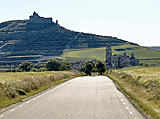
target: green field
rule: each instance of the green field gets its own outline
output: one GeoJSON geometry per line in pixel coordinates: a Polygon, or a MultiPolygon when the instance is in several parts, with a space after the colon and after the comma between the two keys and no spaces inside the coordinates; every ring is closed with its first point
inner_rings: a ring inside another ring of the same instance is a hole
{"type": "Polygon", "coordinates": [[[160,60],[140,60],[140,63],[151,64],[159,63],[160,65],[160,60]]]}
{"type": "MultiPolygon", "coordinates": [[[[129,56],[132,54],[130,53],[134,53],[136,58],[141,59],[149,59],[160,58],[160,50],[150,50],[149,48],[136,45],[122,45],[120,46],[114,46],[110,47],[112,48],[112,52],[113,56],[115,54],[123,54],[125,52],[129,56]],[[124,51],[118,51],[115,49],[123,49],[124,51]]],[[[68,50],[63,56],[63,60],[73,59],[78,60],[81,58],[86,59],[90,59],[105,60],[105,47],[101,48],[98,48],[88,49],[76,51],[68,50]]],[[[157,61],[153,60],[155,61],[151,61],[151,62],[155,63],[157,61]]],[[[146,63],[150,63],[150,61],[149,61],[146,63]]],[[[143,60],[142,62],[144,62],[143,60]]]]}

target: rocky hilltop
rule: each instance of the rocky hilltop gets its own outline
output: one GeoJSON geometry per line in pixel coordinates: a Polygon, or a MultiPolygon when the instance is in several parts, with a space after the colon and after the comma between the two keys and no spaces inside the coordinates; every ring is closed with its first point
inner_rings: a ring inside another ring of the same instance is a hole
{"type": "MultiPolygon", "coordinates": [[[[55,55],[57,56],[62,54],[65,49],[73,49],[90,48],[94,48],[105,47],[108,43],[113,46],[115,45],[130,44],[134,44],[129,42],[119,39],[115,37],[107,36],[101,36],[93,34],[78,32],[74,32],[76,31],[69,30],[63,27],[58,24],[58,21],[54,22],[41,22],[43,23],[37,22],[30,22],[30,18],[29,20],[16,20],[4,22],[0,24],[0,57],[4,56],[33,55],[37,54],[38,55],[47,55],[45,56],[51,55],[55,55]]],[[[46,19],[48,18],[41,17],[36,13],[34,13],[32,17],[31,16],[32,20],[33,21],[39,18],[38,17],[42,19],[42,18],[46,19]],[[33,19],[34,15],[35,14],[37,15],[36,19],[33,19]]]]}

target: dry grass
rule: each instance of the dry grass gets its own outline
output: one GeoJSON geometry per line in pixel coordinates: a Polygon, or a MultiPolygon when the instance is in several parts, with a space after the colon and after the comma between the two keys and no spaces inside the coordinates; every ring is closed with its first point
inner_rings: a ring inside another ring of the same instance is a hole
{"type": "Polygon", "coordinates": [[[48,76],[57,74],[62,73],[63,74],[68,72],[66,71],[47,71],[45,72],[10,72],[0,73],[0,82],[3,83],[6,81],[18,81],[19,79],[19,81],[23,79],[28,77],[28,78],[36,76],[48,76]]]}
{"type": "Polygon", "coordinates": [[[145,83],[149,81],[155,81],[160,82],[160,67],[140,67],[142,68],[133,69],[122,71],[123,72],[132,76],[135,78],[140,77],[139,81],[141,84],[145,83]]]}
{"type": "Polygon", "coordinates": [[[11,73],[13,72],[7,73],[1,73],[1,76],[4,76],[1,78],[0,87],[0,109],[16,102],[21,100],[20,96],[21,97],[26,97],[21,95],[23,94],[27,94],[28,95],[35,94],[32,92],[39,92],[62,82],[66,80],[63,79],[70,78],[81,75],[81,73],[77,71],[67,71],[69,72],[64,71],[62,72],[21,72],[11,73]],[[26,76],[23,76],[24,75],[26,76]],[[2,79],[3,78],[5,79],[2,79]]]}
{"type": "Polygon", "coordinates": [[[127,94],[134,100],[135,100],[140,107],[148,114],[152,116],[152,118],[160,118],[160,80],[160,67],[136,67],[132,68],[126,68],[118,70],[116,70],[111,73],[107,74],[108,75],[116,82],[120,85],[121,89],[127,94]]]}

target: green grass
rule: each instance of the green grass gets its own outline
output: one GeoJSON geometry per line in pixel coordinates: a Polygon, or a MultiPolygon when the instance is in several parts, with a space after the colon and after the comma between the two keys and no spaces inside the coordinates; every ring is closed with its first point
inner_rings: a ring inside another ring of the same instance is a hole
{"type": "Polygon", "coordinates": [[[68,51],[67,54],[63,55],[63,60],[67,60],[67,58],[74,58],[77,59],[75,58],[79,59],[77,58],[88,59],[103,59],[104,61],[105,57],[105,49],[103,48],[95,48],[91,49],[77,51],[68,51]]]}
{"type": "Polygon", "coordinates": [[[160,60],[140,60],[140,63],[151,64],[159,63],[160,65],[160,60]]]}
{"type": "MultiPolygon", "coordinates": [[[[136,58],[141,59],[147,59],[160,58],[160,51],[158,50],[150,50],[149,48],[136,45],[122,45],[120,46],[114,46],[110,47],[112,48],[112,52],[113,56],[115,54],[122,54],[125,52],[123,51],[117,51],[114,49],[125,49],[125,51],[129,57],[132,54],[130,53],[134,53],[136,58]],[[128,48],[131,48],[131,50],[126,49],[128,48]]],[[[83,49],[78,51],[71,50],[68,50],[66,54],[63,55],[63,60],[67,60],[67,58],[78,58],[76,59],[80,58],[87,59],[91,58],[89,59],[105,60],[105,47],[101,48],[84,49],[86,50],[83,49]]]]}
{"type": "Polygon", "coordinates": [[[27,55],[23,56],[14,56],[4,57],[7,58],[15,58],[28,57],[43,57],[43,55],[27,55]]]}

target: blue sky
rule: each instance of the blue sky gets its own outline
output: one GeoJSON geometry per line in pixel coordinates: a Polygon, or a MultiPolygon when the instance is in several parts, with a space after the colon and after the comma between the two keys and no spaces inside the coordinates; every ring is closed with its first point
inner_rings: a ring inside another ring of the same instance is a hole
{"type": "Polygon", "coordinates": [[[58,20],[60,25],[68,29],[81,32],[97,34],[98,35],[111,36],[119,38],[128,41],[132,42],[137,43],[143,46],[160,46],[160,0],[77,0],[21,0],[0,0],[0,22],[11,20],[16,20],[29,19],[29,16],[33,14],[33,11],[36,11],[40,16],[47,17],[52,17],[54,22],[58,20]]]}

